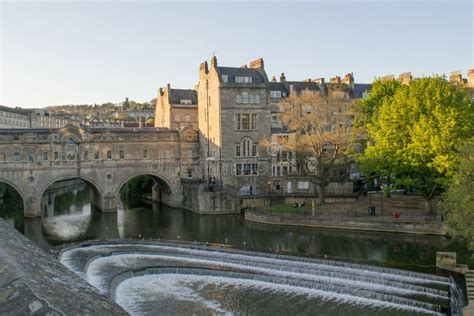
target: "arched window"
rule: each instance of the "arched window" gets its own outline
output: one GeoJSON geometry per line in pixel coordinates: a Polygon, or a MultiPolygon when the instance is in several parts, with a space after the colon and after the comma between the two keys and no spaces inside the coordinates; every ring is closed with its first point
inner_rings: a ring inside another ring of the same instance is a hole
{"type": "Polygon", "coordinates": [[[242,140],[240,144],[237,145],[236,150],[236,156],[249,157],[257,157],[258,155],[258,144],[253,142],[250,138],[247,137],[242,140]]]}

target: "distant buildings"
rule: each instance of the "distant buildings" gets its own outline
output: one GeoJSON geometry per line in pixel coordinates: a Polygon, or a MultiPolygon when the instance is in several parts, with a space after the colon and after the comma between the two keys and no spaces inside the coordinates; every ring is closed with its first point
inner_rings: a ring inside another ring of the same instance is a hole
{"type": "Polygon", "coordinates": [[[18,108],[12,108],[0,105],[0,128],[31,128],[31,111],[18,108]]]}

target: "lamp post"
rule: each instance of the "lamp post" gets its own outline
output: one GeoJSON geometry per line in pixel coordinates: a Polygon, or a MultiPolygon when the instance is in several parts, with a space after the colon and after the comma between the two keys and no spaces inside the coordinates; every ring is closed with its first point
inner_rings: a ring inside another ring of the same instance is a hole
{"type": "Polygon", "coordinates": [[[267,183],[268,185],[268,189],[269,201],[270,207],[271,205],[271,185],[272,185],[271,181],[268,181],[267,183]]]}

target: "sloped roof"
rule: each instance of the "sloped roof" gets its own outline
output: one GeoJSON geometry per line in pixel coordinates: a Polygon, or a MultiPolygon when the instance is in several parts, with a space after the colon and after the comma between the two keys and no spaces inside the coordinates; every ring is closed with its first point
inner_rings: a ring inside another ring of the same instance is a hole
{"type": "Polygon", "coordinates": [[[170,103],[173,104],[180,104],[182,99],[183,100],[191,100],[191,101],[193,105],[197,105],[198,102],[197,93],[195,90],[189,89],[170,89],[170,103]]]}
{"type": "Polygon", "coordinates": [[[253,84],[257,84],[264,83],[264,79],[262,75],[256,69],[250,68],[228,67],[218,67],[218,69],[221,75],[227,75],[228,77],[228,82],[233,83],[235,83],[235,77],[237,76],[248,77],[252,77],[252,82],[253,84]]]}
{"type": "Polygon", "coordinates": [[[32,111],[30,110],[23,109],[19,108],[13,108],[5,106],[0,105],[0,111],[3,111],[17,114],[26,115],[30,115],[32,111]]]}
{"type": "Polygon", "coordinates": [[[311,81],[287,81],[288,85],[293,86],[293,90],[297,92],[298,93],[304,90],[316,91],[320,91],[320,87],[319,87],[318,83],[311,81]]]}
{"type": "Polygon", "coordinates": [[[357,99],[358,99],[363,97],[363,93],[367,91],[367,92],[371,90],[372,86],[372,84],[356,84],[358,83],[354,84],[354,88],[353,93],[354,93],[353,97],[357,99]]]}

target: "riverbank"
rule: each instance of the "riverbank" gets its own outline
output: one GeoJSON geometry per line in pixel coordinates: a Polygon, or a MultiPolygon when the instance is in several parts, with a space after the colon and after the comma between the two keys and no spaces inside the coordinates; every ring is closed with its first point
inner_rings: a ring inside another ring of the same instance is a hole
{"type": "Polygon", "coordinates": [[[0,219],[0,268],[0,315],[85,315],[126,315],[125,311],[121,307],[105,298],[83,279],[73,273],[60,263],[51,255],[45,252],[3,220],[0,219]]]}
{"type": "Polygon", "coordinates": [[[260,223],[274,225],[324,228],[350,230],[384,232],[430,235],[446,236],[446,233],[442,223],[438,221],[412,221],[390,216],[365,216],[361,217],[355,216],[351,216],[341,213],[336,213],[332,216],[326,213],[313,215],[310,212],[306,213],[272,213],[247,209],[245,212],[245,220],[260,223]]]}

